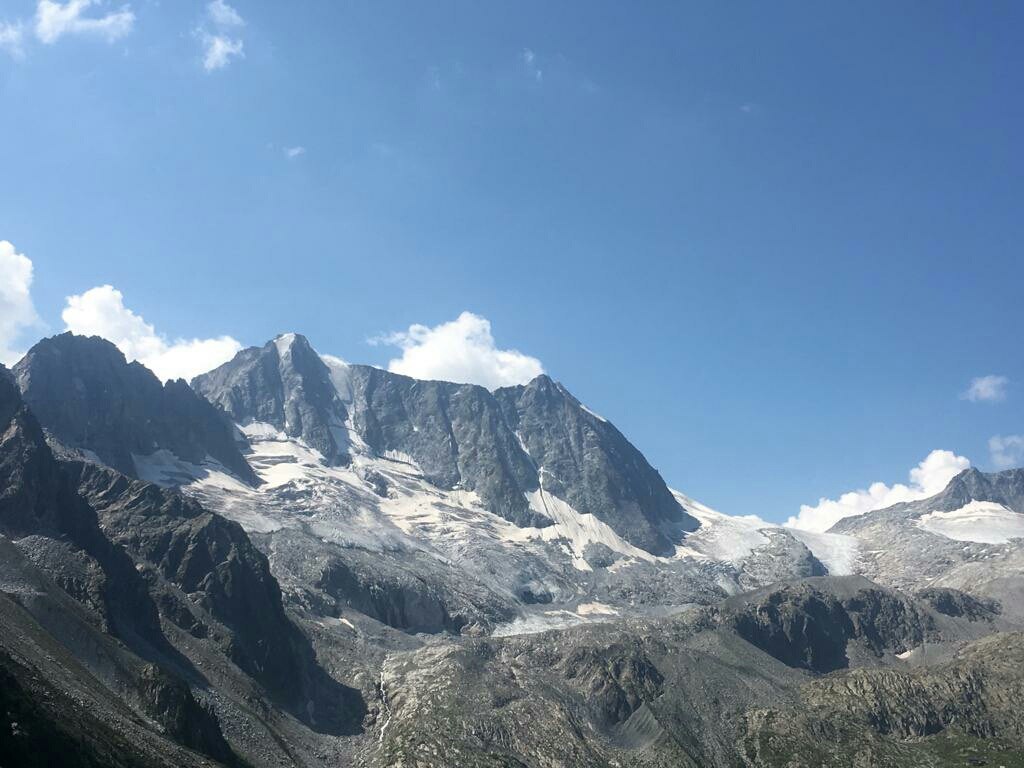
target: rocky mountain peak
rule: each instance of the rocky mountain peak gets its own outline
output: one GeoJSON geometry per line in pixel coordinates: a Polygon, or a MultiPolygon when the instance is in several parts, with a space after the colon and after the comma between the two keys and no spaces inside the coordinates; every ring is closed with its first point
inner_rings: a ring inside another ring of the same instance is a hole
{"type": "Polygon", "coordinates": [[[237,423],[244,426],[255,422],[268,423],[292,437],[300,438],[321,453],[330,464],[347,464],[350,457],[343,427],[349,415],[332,381],[330,370],[303,335],[286,332],[260,347],[251,347],[241,351],[229,362],[192,380],[193,388],[224,411],[237,423]]]}
{"type": "Polygon", "coordinates": [[[655,554],[671,554],[683,533],[695,530],[700,524],[681,508],[658,473],[638,450],[609,422],[588,409],[561,385],[546,375],[540,375],[526,385],[499,389],[493,394],[501,404],[503,414],[543,478],[543,487],[578,510],[586,510],[607,523],[627,540],[655,554]]]}
{"type": "Polygon", "coordinates": [[[85,337],[67,333],[39,341],[12,370],[26,403],[50,434],[68,448],[90,452],[102,462],[126,474],[137,477],[137,459],[165,449],[182,460],[199,466],[211,458],[250,484],[257,480],[240,452],[233,425],[181,380],[164,383],[139,362],[129,362],[116,346],[100,337],[85,337]]]}
{"type": "Polygon", "coordinates": [[[1024,468],[1011,469],[992,473],[986,473],[972,467],[963,471],[954,477],[933,503],[932,508],[939,510],[957,509],[971,501],[987,501],[1001,504],[1014,511],[1024,513],[1024,468]]]}

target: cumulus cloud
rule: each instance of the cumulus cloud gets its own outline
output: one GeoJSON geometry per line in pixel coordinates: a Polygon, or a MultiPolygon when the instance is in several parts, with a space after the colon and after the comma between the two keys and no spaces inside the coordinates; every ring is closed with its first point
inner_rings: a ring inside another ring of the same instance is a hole
{"type": "Polygon", "coordinates": [[[16,351],[13,346],[23,331],[39,323],[39,319],[31,297],[31,287],[33,279],[33,265],[30,259],[17,252],[11,242],[4,240],[0,242],[0,273],[4,276],[0,283],[0,363],[11,366],[21,358],[23,351],[16,351]]]}
{"type": "Polygon", "coordinates": [[[406,331],[372,339],[370,343],[380,343],[397,346],[402,350],[402,356],[390,361],[388,367],[390,371],[421,379],[479,384],[490,389],[525,383],[544,372],[541,362],[537,359],[514,350],[497,349],[492,333],[490,322],[485,318],[470,312],[463,312],[457,319],[432,327],[414,324],[406,331]]]}
{"type": "Polygon", "coordinates": [[[103,285],[67,298],[62,317],[67,329],[77,334],[101,336],[112,342],[131,360],[137,360],[154,372],[162,380],[183,378],[188,380],[229,360],[241,349],[241,344],[229,336],[206,339],[179,339],[171,341],[156,332],[154,327],[124,305],[122,293],[109,285],[103,285]]]}
{"type": "Polygon", "coordinates": [[[203,47],[203,66],[208,73],[226,67],[233,58],[244,58],[244,43],[241,38],[234,36],[234,30],[244,25],[245,21],[235,9],[222,0],[214,0],[206,5],[206,22],[195,31],[203,47]]]}
{"type": "Polygon", "coordinates": [[[1009,380],[1006,376],[994,375],[989,375],[981,377],[974,378],[966,391],[961,394],[961,398],[974,402],[998,402],[1006,399],[1006,391],[1009,380]]]}
{"type": "Polygon", "coordinates": [[[0,22],[0,50],[5,52],[12,57],[16,59],[20,59],[24,57],[24,49],[23,45],[24,37],[24,25],[20,22],[0,22]]]}
{"type": "Polygon", "coordinates": [[[990,438],[988,443],[992,463],[996,469],[1005,469],[1024,466],[1024,435],[1007,435],[1005,436],[994,436],[990,438]]]}
{"type": "Polygon", "coordinates": [[[296,158],[305,154],[307,150],[302,146],[296,146],[292,147],[284,147],[284,153],[287,158],[292,159],[296,158]]]}
{"type": "Polygon", "coordinates": [[[70,35],[91,36],[113,42],[129,34],[133,28],[135,15],[127,4],[119,10],[104,15],[88,17],[83,15],[90,7],[97,4],[96,0],[70,0],[66,3],[53,2],[52,0],[38,0],[35,21],[35,35],[44,44],[53,44],[63,36],[70,35]]]}
{"type": "Polygon", "coordinates": [[[826,531],[843,518],[860,515],[898,503],[927,498],[940,492],[956,474],[970,467],[970,460],[946,450],[934,450],[909,473],[909,485],[899,483],[889,486],[882,482],[873,483],[868,489],[851,491],[840,496],[837,500],[821,498],[816,505],[801,505],[798,515],[790,517],[785,525],[792,528],[820,532],[826,531]]]}
{"type": "Polygon", "coordinates": [[[204,50],[203,61],[204,70],[213,71],[224,68],[230,61],[232,57],[244,58],[243,48],[245,43],[240,39],[235,39],[220,35],[212,35],[208,33],[201,33],[204,50]]]}

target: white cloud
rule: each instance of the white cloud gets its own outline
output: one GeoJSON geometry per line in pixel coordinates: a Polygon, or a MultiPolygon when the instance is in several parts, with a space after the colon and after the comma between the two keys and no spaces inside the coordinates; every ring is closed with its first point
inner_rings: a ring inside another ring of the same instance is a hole
{"type": "Polygon", "coordinates": [[[232,57],[244,58],[243,48],[244,44],[242,40],[217,34],[212,35],[203,31],[200,36],[204,47],[203,66],[208,72],[217,70],[226,66],[232,57]]]}
{"type": "Polygon", "coordinates": [[[120,10],[96,17],[84,17],[83,12],[97,4],[95,0],[70,0],[66,3],[53,2],[52,0],[38,0],[35,22],[35,35],[42,43],[51,44],[66,35],[94,36],[112,42],[129,34],[134,24],[135,16],[128,5],[123,6],[120,10]]]}
{"type": "Polygon", "coordinates": [[[868,489],[851,491],[840,496],[838,500],[821,498],[816,506],[802,505],[798,515],[790,517],[785,525],[789,527],[818,532],[826,531],[842,518],[860,515],[898,503],[927,498],[940,492],[956,474],[970,467],[970,460],[946,450],[934,450],[909,473],[910,485],[898,484],[889,486],[881,482],[873,483],[868,489]]]}
{"type": "Polygon", "coordinates": [[[537,58],[535,53],[532,49],[524,48],[519,56],[525,67],[528,74],[538,83],[543,82],[543,70],[541,70],[537,62],[537,58]]]}
{"type": "Polygon", "coordinates": [[[1009,380],[1006,376],[994,375],[989,375],[981,377],[974,378],[966,391],[961,394],[960,398],[975,402],[998,402],[1006,399],[1006,390],[1009,380]]]}
{"type": "Polygon", "coordinates": [[[488,319],[465,311],[457,319],[432,328],[418,324],[410,326],[407,331],[394,333],[371,341],[400,347],[403,353],[400,358],[392,359],[387,366],[390,371],[420,379],[479,384],[490,389],[524,383],[545,372],[539,360],[514,350],[497,349],[488,319]]]}
{"type": "Polygon", "coordinates": [[[239,26],[243,26],[245,23],[238,11],[222,0],[214,0],[207,5],[207,13],[211,21],[215,24],[222,27],[239,26]]]}
{"type": "Polygon", "coordinates": [[[16,252],[12,242],[4,240],[0,242],[0,273],[4,276],[0,283],[0,363],[11,366],[20,359],[23,353],[14,349],[13,345],[24,330],[40,323],[31,296],[31,287],[33,279],[33,264],[27,257],[16,252]]]}
{"type": "Polygon", "coordinates": [[[287,158],[292,159],[296,158],[306,153],[305,147],[299,146],[292,147],[284,147],[284,153],[287,158]]]}
{"type": "Polygon", "coordinates": [[[171,342],[164,336],[156,333],[155,328],[125,306],[122,293],[109,285],[103,285],[67,298],[62,317],[68,330],[80,335],[98,335],[112,342],[131,360],[138,360],[151,370],[162,380],[181,378],[189,380],[199,374],[208,371],[229,360],[242,348],[240,343],[229,336],[207,339],[179,339],[171,342]]]}
{"type": "Polygon", "coordinates": [[[1024,435],[1008,435],[1004,436],[993,436],[988,443],[992,463],[996,469],[1006,469],[1024,466],[1024,435]]]}
{"type": "Polygon", "coordinates": [[[206,5],[206,20],[209,24],[201,24],[195,32],[203,47],[203,66],[206,71],[210,72],[224,68],[229,64],[232,58],[244,58],[244,43],[241,38],[232,36],[229,31],[245,25],[245,22],[237,10],[222,0],[213,0],[206,5]],[[209,25],[213,26],[213,31],[210,30],[209,25]]]}
{"type": "Polygon", "coordinates": [[[0,22],[0,50],[5,51],[12,57],[16,59],[20,59],[24,57],[25,53],[23,45],[24,37],[24,28],[22,22],[0,22]]]}

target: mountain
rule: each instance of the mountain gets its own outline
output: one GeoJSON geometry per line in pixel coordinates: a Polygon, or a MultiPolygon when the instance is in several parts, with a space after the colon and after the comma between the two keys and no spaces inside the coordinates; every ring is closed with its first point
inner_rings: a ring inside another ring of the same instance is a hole
{"type": "Polygon", "coordinates": [[[961,473],[934,497],[842,520],[827,534],[792,530],[752,517],[726,516],[673,489],[617,429],[547,376],[500,390],[412,378],[319,355],[302,335],[285,334],[194,380],[164,384],[102,340],[64,335],[38,343],[11,373],[0,372],[0,764],[49,765],[72,753],[82,766],[360,766],[684,766],[717,767],[1024,765],[1024,731],[1015,704],[1024,691],[1024,471],[961,473]]]}
{"type": "Polygon", "coordinates": [[[896,505],[839,521],[830,532],[854,538],[859,546],[859,572],[875,580],[898,588],[912,590],[927,586],[955,588],[998,600],[1006,613],[1024,618],[1024,487],[1024,470],[1018,468],[988,474],[972,468],[963,471],[953,478],[944,490],[930,498],[896,505]]]}
{"type": "Polygon", "coordinates": [[[670,554],[683,533],[697,528],[696,521],[681,509],[658,474],[613,426],[588,411],[562,387],[543,375],[526,386],[489,392],[484,387],[416,380],[374,368],[321,360],[303,336],[287,333],[259,348],[244,349],[230,362],[194,380],[193,387],[211,402],[219,405],[243,428],[265,423],[320,452],[329,463],[347,463],[350,443],[361,445],[377,456],[409,457],[430,483],[444,490],[464,489],[478,494],[486,509],[522,527],[542,527],[554,523],[551,511],[544,507],[542,490],[602,521],[628,542],[656,555],[670,554]],[[344,438],[350,415],[353,440],[344,438]]]}
{"type": "Polygon", "coordinates": [[[270,425],[291,437],[301,439],[333,465],[348,463],[347,444],[343,430],[348,415],[332,382],[328,368],[303,337],[286,334],[260,347],[249,348],[239,352],[233,360],[208,373],[196,378],[192,383],[194,390],[218,406],[236,422],[244,424],[258,423],[270,425]]]}
{"type": "MultiPolygon", "coordinates": [[[[295,603],[335,617],[350,608],[404,632],[489,632],[500,626],[537,626],[585,621],[604,615],[639,615],[696,602],[705,603],[787,578],[862,573],[893,587],[920,589],[919,575],[946,576],[955,545],[917,527],[907,535],[925,538],[905,557],[900,542],[870,544],[868,535],[838,528],[821,535],[721,514],[667,487],[660,476],[618,430],[548,377],[491,392],[482,387],[416,379],[318,354],[301,334],[285,334],[180,387],[215,435],[231,434],[230,448],[239,455],[228,460],[222,440],[182,444],[162,428],[153,407],[120,406],[140,399],[109,383],[138,379],[144,390],[159,392],[159,383],[105,342],[66,335],[39,343],[18,366],[19,381],[54,441],[116,468],[131,459],[134,474],[183,491],[213,512],[240,524],[275,565],[275,574],[295,603]],[[100,398],[96,409],[70,408],[64,392],[84,390],[100,398]],[[129,452],[117,447],[120,440],[137,441],[141,431],[153,442],[129,452]],[[67,411],[104,414],[78,427],[67,411]],[[883,567],[887,556],[908,575],[883,567]]],[[[957,493],[984,496],[981,473],[960,478],[966,490],[949,490],[948,505],[957,493]]],[[[947,586],[971,586],[963,578],[947,586]]]]}
{"type": "Polygon", "coordinates": [[[12,370],[24,398],[48,431],[67,448],[91,451],[104,463],[128,475],[139,476],[147,458],[164,451],[197,466],[212,459],[248,483],[256,480],[242,455],[231,423],[180,379],[163,384],[139,362],[129,363],[112,343],[97,337],[81,337],[66,333],[37,343],[12,370]]]}

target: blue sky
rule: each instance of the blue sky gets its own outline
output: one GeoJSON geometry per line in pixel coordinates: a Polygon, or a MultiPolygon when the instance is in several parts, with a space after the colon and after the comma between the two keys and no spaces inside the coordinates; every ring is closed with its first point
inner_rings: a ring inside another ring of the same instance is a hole
{"type": "MultiPolygon", "coordinates": [[[[0,238],[32,264],[31,319],[19,294],[0,301],[0,350],[21,351],[40,335],[64,330],[67,298],[107,284],[166,341],[223,337],[254,345],[288,329],[302,332],[323,352],[383,366],[403,351],[366,340],[399,331],[412,351],[429,335],[406,332],[414,323],[434,328],[469,311],[489,321],[497,347],[527,354],[634,441],[672,485],[724,511],[784,520],[805,504],[881,481],[891,486],[935,449],[949,450],[988,470],[995,466],[989,439],[1024,434],[1024,364],[1021,353],[1024,217],[1024,51],[1019,44],[1024,7],[1015,3],[643,3],[192,2],[66,3],[0,0],[0,238]],[[996,375],[989,399],[962,398],[973,378],[996,375]]],[[[997,444],[1003,464],[1018,461],[1023,441],[997,444]]]]}

